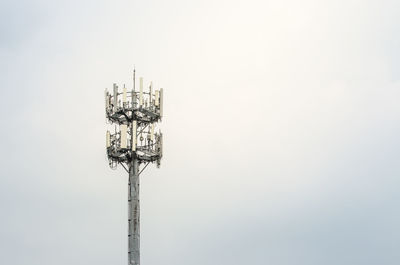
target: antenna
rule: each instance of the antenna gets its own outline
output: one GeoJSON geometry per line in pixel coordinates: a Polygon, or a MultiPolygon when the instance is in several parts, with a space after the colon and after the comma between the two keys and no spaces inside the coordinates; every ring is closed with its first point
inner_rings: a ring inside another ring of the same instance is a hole
{"type": "Polygon", "coordinates": [[[159,106],[159,90],[155,90],[155,106],[159,106]]]}
{"type": "Polygon", "coordinates": [[[149,88],[149,96],[150,94],[149,99],[149,104],[151,104],[152,100],[152,83],[151,81],[149,88]]]}
{"type": "Polygon", "coordinates": [[[140,77],[140,84],[139,99],[139,105],[142,106],[143,104],[143,79],[144,78],[140,77]]]}
{"type": "Polygon", "coordinates": [[[109,148],[111,145],[110,137],[110,133],[108,130],[106,133],[106,148],[109,148]]]}
{"type": "Polygon", "coordinates": [[[118,88],[116,84],[114,82],[113,87],[113,95],[114,93],[113,100],[113,106],[115,112],[117,110],[118,96],[118,88]]]}
{"type": "Polygon", "coordinates": [[[159,94],[159,112],[161,118],[163,115],[163,88],[161,88],[159,94]]]}
{"type": "Polygon", "coordinates": [[[127,101],[127,90],[125,86],[125,85],[124,83],[123,90],[123,102],[122,100],[123,104],[124,106],[127,101]]]}
{"type": "Polygon", "coordinates": [[[133,76],[133,92],[135,92],[135,73],[136,71],[134,67],[133,76]]]}
{"type": "Polygon", "coordinates": [[[116,168],[118,164],[122,165],[129,174],[128,189],[129,187],[128,200],[129,211],[128,224],[128,265],[140,265],[140,214],[139,191],[139,176],[150,163],[155,163],[159,168],[162,156],[162,132],[154,133],[157,123],[161,121],[162,113],[163,90],[156,90],[153,96],[153,84],[150,83],[148,94],[143,92],[143,78],[140,76],[140,81],[139,94],[135,90],[135,79],[136,71],[134,68],[133,75],[133,91],[128,91],[124,84],[122,93],[118,93],[118,86],[114,82],[112,94],[105,90],[105,99],[106,117],[109,122],[114,125],[114,132],[106,131],[106,150],[109,164],[112,169],[116,168]],[[118,102],[121,102],[121,94],[122,96],[122,105],[118,107],[118,102]],[[130,93],[131,97],[126,96],[130,93]]]}
{"type": "Polygon", "coordinates": [[[127,148],[127,125],[123,124],[121,125],[120,126],[120,148],[123,149],[127,148]]]}

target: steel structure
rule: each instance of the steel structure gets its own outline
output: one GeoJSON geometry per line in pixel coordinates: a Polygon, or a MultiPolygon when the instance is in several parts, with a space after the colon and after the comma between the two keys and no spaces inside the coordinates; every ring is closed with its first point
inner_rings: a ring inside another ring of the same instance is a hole
{"type": "Polygon", "coordinates": [[[122,92],[118,90],[117,84],[113,84],[113,89],[110,93],[105,89],[105,99],[106,117],[109,123],[115,125],[113,134],[109,131],[106,132],[106,149],[110,167],[114,170],[119,163],[129,173],[128,190],[128,265],[140,265],[140,211],[139,188],[140,184],[139,177],[142,171],[151,163],[156,163],[159,168],[162,155],[162,132],[155,132],[155,125],[162,120],[163,112],[163,89],[154,90],[151,82],[147,93],[143,91],[143,78],[139,78],[139,91],[135,90],[136,83],[135,70],[133,71],[133,89],[129,91],[123,85],[122,92]]]}

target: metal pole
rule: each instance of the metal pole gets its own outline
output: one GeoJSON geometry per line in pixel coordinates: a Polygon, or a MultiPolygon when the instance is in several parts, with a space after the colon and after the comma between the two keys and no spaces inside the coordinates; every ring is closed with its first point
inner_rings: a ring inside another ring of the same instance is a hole
{"type": "Polygon", "coordinates": [[[129,208],[128,217],[128,265],[140,265],[140,211],[139,188],[140,184],[139,181],[139,162],[136,158],[132,158],[131,164],[129,168],[128,199],[128,210],[129,208]]]}

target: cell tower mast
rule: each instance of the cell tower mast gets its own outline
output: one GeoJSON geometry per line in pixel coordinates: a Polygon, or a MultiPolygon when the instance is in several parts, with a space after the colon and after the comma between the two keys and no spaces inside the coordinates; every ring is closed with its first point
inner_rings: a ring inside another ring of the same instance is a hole
{"type": "Polygon", "coordinates": [[[105,90],[105,104],[107,121],[111,124],[115,124],[115,128],[113,133],[107,130],[106,135],[106,147],[109,164],[112,169],[116,168],[118,164],[122,165],[125,170],[129,173],[128,188],[128,265],[140,265],[140,210],[139,189],[140,185],[139,176],[148,165],[155,162],[159,168],[162,155],[162,132],[155,132],[155,125],[162,120],[163,112],[163,89],[153,90],[152,83],[150,83],[148,92],[143,92],[143,78],[139,78],[139,91],[135,91],[135,69],[133,75],[133,89],[128,91],[124,84],[121,93],[118,89],[117,84],[113,83],[113,89],[111,93],[105,90]]]}

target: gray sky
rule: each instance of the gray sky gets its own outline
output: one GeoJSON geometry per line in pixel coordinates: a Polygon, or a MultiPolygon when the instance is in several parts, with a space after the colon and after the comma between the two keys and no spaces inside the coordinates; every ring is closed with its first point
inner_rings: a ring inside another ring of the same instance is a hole
{"type": "Polygon", "coordinates": [[[162,126],[165,142],[164,157],[161,169],[149,168],[141,177],[142,226],[141,231],[142,264],[228,265],[312,265],[399,264],[400,182],[400,51],[400,2],[395,0],[277,1],[102,1],[7,1],[0,2],[0,77],[2,100],[0,107],[2,150],[0,154],[0,263],[10,265],[127,264],[127,176],[121,168],[114,172],[108,168],[105,151],[104,89],[114,82],[131,86],[131,73],[135,64],[139,75],[165,89],[165,115],[162,126]]]}

